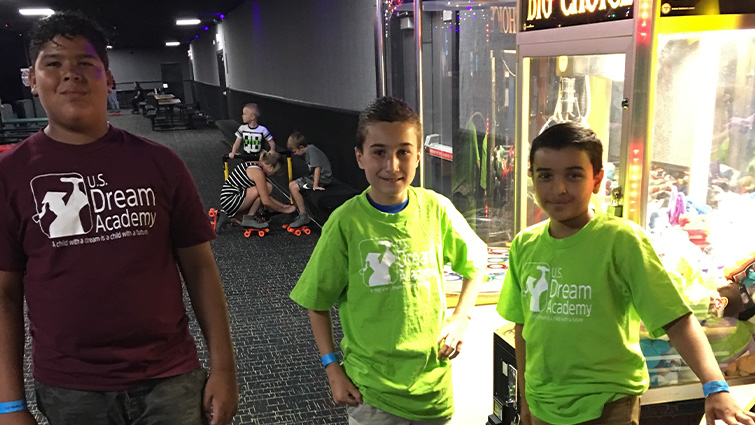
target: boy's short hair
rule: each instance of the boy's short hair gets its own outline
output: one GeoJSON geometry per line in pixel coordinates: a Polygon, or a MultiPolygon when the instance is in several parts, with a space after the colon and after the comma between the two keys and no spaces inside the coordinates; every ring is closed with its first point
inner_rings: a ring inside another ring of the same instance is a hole
{"type": "Polygon", "coordinates": [[[39,19],[34,25],[29,34],[30,39],[29,50],[30,58],[33,66],[42,47],[46,43],[51,41],[58,36],[62,36],[71,39],[77,36],[81,36],[87,40],[93,47],[99,58],[103,63],[106,70],[109,69],[109,61],[107,53],[107,41],[103,31],[99,25],[78,11],[61,11],[49,16],[39,19]]]}
{"type": "Polygon", "coordinates": [[[287,141],[287,146],[289,150],[293,150],[300,147],[304,147],[308,146],[308,144],[305,137],[302,133],[298,131],[294,131],[289,137],[287,141]]]}
{"type": "Polygon", "coordinates": [[[534,155],[537,150],[543,148],[548,148],[559,150],[569,147],[572,147],[587,153],[592,166],[594,175],[600,172],[603,167],[603,147],[602,143],[594,132],[587,127],[571,122],[565,122],[550,127],[544,131],[533,140],[529,154],[530,172],[534,162],[534,155]]]}
{"type": "Polygon", "coordinates": [[[260,111],[258,105],[255,103],[246,103],[242,109],[250,109],[254,114],[256,118],[259,118],[260,114],[260,111]]]}
{"type": "Polygon", "coordinates": [[[273,174],[279,174],[283,170],[286,163],[284,156],[278,154],[273,152],[266,151],[262,151],[260,155],[260,161],[273,167],[273,174]]]}
{"type": "Polygon", "coordinates": [[[422,125],[417,114],[402,100],[391,97],[384,96],[378,98],[360,113],[357,132],[356,148],[361,151],[364,143],[366,139],[369,126],[381,122],[402,122],[413,125],[416,131],[417,137],[417,148],[421,150],[422,138],[423,136],[422,125]]]}

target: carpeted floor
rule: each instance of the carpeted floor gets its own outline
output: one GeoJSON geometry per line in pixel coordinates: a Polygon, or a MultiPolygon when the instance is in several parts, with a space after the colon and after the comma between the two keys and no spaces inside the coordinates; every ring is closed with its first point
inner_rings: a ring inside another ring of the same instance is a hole
{"type": "MultiPolygon", "coordinates": [[[[263,239],[255,235],[245,239],[241,227],[226,228],[212,244],[225,287],[237,361],[240,396],[240,407],[232,424],[343,424],[347,422],[344,408],[333,405],[327,378],[319,362],[319,355],[312,336],[306,311],[291,301],[288,296],[310,256],[319,235],[318,230],[307,236],[296,237],[279,226],[288,218],[279,215],[272,218],[270,231],[263,239]]],[[[218,129],[153,131],[147,118],[127,113],[110,117],[111,124],[170,147],[184,159],[196,182],[205,208],[218,207],[219,190],[223,181],[222,155],[228,153],[230,147],[218,129]]],[[[31,379],[30,350],[27,339],[26,364],[26,381],[31,407],[43,425],[47,423],[37,411],[33,401],[33,387],[31,379]]],[[[192,331],[198,343],[203,364],[207,367],[207,351],[192,313],[192,331]]]]}

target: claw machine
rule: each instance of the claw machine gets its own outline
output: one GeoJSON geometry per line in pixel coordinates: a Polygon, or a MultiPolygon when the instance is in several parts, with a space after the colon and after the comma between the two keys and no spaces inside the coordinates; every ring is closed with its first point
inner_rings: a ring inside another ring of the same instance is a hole
{"type": "MultiPolygon", "coordinates": [[[[726,378],[738,392],[755,398],[755,305],[752,300],[755,287],[755,185],[755,2],[740,0],[520,0],[519,7],[517,120],[515,206],[515,227],[517,231],[546,218],[532,197],[527,173],[530,141],[552,124],[569,121],[589,126],[604,143],[605,181],[593,200],[594,208],[632,220],[645,227],[662,259],[703,327],[726,378]]],[[[640,341],[650,374],[650,389],[642,399],[643,424],[667,421],[669,416],[685,423],[699,423],[703,405],[701,385],[667,341],[646,336],[640,341]]]]}

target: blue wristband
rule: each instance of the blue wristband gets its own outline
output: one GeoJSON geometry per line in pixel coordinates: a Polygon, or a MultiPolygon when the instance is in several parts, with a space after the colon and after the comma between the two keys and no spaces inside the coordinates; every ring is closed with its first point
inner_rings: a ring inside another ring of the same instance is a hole
{"type": "Polygon", "coordinates": [[[721,392],[729,392],[729,384],[725,381],[711,381],[704,384],[703,387],[704,396],[706,397],[711,394],[721,392]]]}
{"type": "Polygon", "coordinates": [[[22,411],[27,409],[27,401],[25,399],[13,401],[0,403],[0,414],[17,412],[22,411]]]}
{"type": "Polygon", "coordinates": [[[333,353],[328,353],[330,354],[323,355],[321,359],[323,367],[326,367],[328,364],[339,361],[339,358],[337,354],[333,353]]]}

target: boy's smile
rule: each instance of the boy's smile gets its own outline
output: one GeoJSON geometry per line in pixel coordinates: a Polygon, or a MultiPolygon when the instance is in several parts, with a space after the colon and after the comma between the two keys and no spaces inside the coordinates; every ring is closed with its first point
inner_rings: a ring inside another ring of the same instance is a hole
{"type": "Polygon", "coordinates": [[[534,155],[534,160],[529,174],[533,181],[536,198],[540,206],[549,216],[551,220],[550,229],[552,236],[558,238],[566,237],[577,232],[592,219],[592,212],[589,207],[592,193],[598,193],[603,176],[603,170],[593,176],[593,168],[587,152],[571,147],[558,150],[549,148],[539,148],[534,155]]]}
{"type": "Polygon", "coordinates": [[[111,76],[91,44],[83,36],[77,36],[71,39],[58,35],[53,40],[46,43],[41,48],[29,75],[32,92],[38,95],[49,118],[49,130],[54,133],[60,130],[87,132],[94,130],[107,129],[106,100],[111,86],[110,82],[111,76]]]}
{"type": "Polygon", "coordinates": [[[394,205],[403,202],[406,198],[407,189],[414,178],[420,155],[417,145],[418,136],[415,127],[408,123],[402,122],[377,122],[368,127],[365,140],[361,150],[355,149],[358,164],[365,172],[366,177],[370,185],[369,195],[377,203],[383,205],[394,205]]]}

